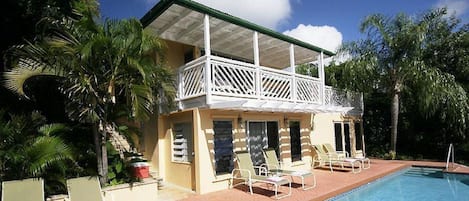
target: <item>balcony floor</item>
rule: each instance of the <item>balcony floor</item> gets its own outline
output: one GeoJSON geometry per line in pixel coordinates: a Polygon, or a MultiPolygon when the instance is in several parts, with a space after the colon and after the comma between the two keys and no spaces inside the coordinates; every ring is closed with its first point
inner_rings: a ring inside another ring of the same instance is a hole
{"type": "Polygon", "coordinates": [[[361,115],[361,110],[352,107],[330,106],[318,104],[306,103],[298,102],[296,103],[288,101],[262,100],[243,98],[234,97],[212,96],[212,102],[209,106],[204,102],[206,101],[205,96],[201,96],[190,100],[186,100],[182,102],[184,108],[190,108],[194,107],[203,108],[213,109],[230,110],[253,111],[258,112],[277,112],[300,113],[339,113],[351,115],[361,115]]]}

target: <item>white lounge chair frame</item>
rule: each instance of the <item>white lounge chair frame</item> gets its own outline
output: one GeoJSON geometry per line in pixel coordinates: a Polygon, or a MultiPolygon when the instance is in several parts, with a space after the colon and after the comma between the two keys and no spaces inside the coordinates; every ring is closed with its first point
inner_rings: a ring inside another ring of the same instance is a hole
{"type": "Polygon", "coordinates": [[[309,171],[298,171],[288,170],[282,169],[281,165],[278,160],[276,153],[274,149],[266,149],[262,151],[266,162],[264,165],[267,167],[267,171],[272,175],[277,175],[281,176],[284,175],[290,176],[293,181],[293,177],[298,177],[301,179],[302,189],[305,190],[311,189],[315,187],[316,187],[316,179],[315,174],[309,171]],[[307,186],[305,184],[305,178],[307,178],[308,177],[313,177],[313,182],[311,185],[307,186]]]}
{"type": "MultiPolygon", "coordinates": [[[[260,175],[256,175],[253,164],[251,160],[249,152],[245,151],[235,152],[237,164],[239,168],[233,169],[231,177],[231,188],[235,186],[233,184],[236,179],[244,180],[244,184],[248,185],[251,196],[253,193],[252,185],[257,182],[260,182],[274,186],[275,192],[275,199],[279,199],[291,196],[291,181],[285,178],[277,177],[271,177],[260,175]],[[289,192],[288,194],[281,196],[278,195],[278,191],[279,187],[288,183],[289,192]]],[[[266,171],[265,169],[258,172],[266,171]]],[[[264,167],[256,167],[261,169],[264,167]]]]}
{"type": "MultiPolygon", "coordinates": [[[[355,173],[360,173],[362,169],[362,163],[359,159],[349,158],[343,158],[339,157],[335,154],[330,154],[326,153],[322,147],[322,145],[312,145],[313,149],[315,150],[317,155],[313,158],[313,165],[317,162],[319,162],[319,166],[326,165],[328,165],[331,172],[333,172],[333,167],[331,165],[336,164],[340,165],[343,170],[345,168],[344,164],[348,164],[350,165],[352,169],[352,173],[357,174],[355,173]],[[358,162],[358,166],[354,164],[358,162]]],[[[317,166],[312,166],[315,167],[317,166]]]]}

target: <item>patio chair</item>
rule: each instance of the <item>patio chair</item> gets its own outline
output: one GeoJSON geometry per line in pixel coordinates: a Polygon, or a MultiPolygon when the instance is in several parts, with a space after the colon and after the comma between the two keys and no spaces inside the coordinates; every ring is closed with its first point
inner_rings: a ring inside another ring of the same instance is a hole
{"type": "Polygon", "coordinates": [[[370,159],[366,157],[362,150],[356,150],[356,154],[355,154],[354,158],[360,160],[362,164],[362,168],[365,169],[369,169],[371,167],[370,160],[370,159]]]}
{"type": "Polygon", "coordinates": [[[1,200],[4,201],[44,201],[44,182],[42,178],[32,178],[30,179],[18,180],[10,181],[6,181],[2,182],[2,195],[1,200]]]}
{"type": "Polygon", "coordinates": [[[349,158],[343,158],[339,157],[335,154],[330,154],[325,151],[322,147],[324,147],[321,145],[312,145],[312,146],[316,153],[316,157],[313,157],[313,168],[318,166],[314,166],[318,161],[320,167],[321,166],[328,165],[331,172],[333,172],[333,164],[337,164],[340,165],[343,170],[345,168],[344,164],[349,164],[352,170],[352,173],[357,173],[361,172],[361,162],[359,159],[349,158]],[[358,162],[358,167],[354,164],[358,162]]]}
{"type": "Polygon", "coordinates": [[[267,168],[268,173],[272,175],[283,176],[283,175],[290,176],[293,181],[293,177],[299,177],[301,180],[302,188],[303,190],[307,190],[315,187],[316,185],[316,178],[314,174],[312,172],[308,171],[300,171],[288,170],[282,169],[281,165],[278,160],[275,150],[275,149],[268,148],[270,149],[267,149],[263,150],[263,154],[265,159],[265,165],[267,168]],[[308,177],[313,177],[313,184],[307,187],[305,187],[305,178],[307,178],[308,177]]]}
{"type": "MultiPolygon", "coordinates": [[[[233,169],[232,173],[231,182],[233,188],[233,183],[235,179],[243,180],[245,184],[249,186],[250,193],[253,194],[252,185],[257,182],[260,182],[274,186],[275,192],[275,198],[280,199],[291,195],[291,182],[287,179],[282,177],[276,176],[270,176],[257,175],[254,168],[250,155],[247,151],[241,151],[239,152],[235,152],[236,159],[238,167],[237,169],[233,169]],[[281,196],[278,195],[278,191],[279,187],[288,183],[289,192],[288,194],[281,196]]],[[[261,169],[264,167],[257,167],[261,169]]],[[[258,171],[261,172],[263,171],[258,171]]]]}
{"type": "Polygon", "coordinates": [[[330,143],[327,143],[323,144],[323,147],[327,154],[332,155],[332,156],[340,159],[344,159],[349,157],[349,153],[346,151],[336,151],[336,150],[330,143]]]}
{"type": "Polygon", "coordinates": [[[99,181],[97,177],[81,177],[79,178],[68,179],[67,182],[67,186],[69,198],[70,201],[104,201],[99,181]]]}

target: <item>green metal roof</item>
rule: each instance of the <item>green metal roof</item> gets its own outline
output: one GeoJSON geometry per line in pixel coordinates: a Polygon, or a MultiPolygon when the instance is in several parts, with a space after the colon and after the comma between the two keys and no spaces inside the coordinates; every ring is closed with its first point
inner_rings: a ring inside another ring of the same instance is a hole
{"type": "Polygon", "coordinates": [[[318,47],[294,38],[280,33],[264,27],[239,18],[220,11],[206,6],[202,4],[189,0],[160,0],[152,9],[143,16],[140,20],[144,27],[146,27],[150,24],[170,7],[171,5],[176,4],[195,11],[202,13],[207,14],[211,16],[236,25],[259,32],[264,34],[293,44],[298,46],[312,50],[318,52],[322,52],[326,55],[333,56],[335,53],[318,47]]]}

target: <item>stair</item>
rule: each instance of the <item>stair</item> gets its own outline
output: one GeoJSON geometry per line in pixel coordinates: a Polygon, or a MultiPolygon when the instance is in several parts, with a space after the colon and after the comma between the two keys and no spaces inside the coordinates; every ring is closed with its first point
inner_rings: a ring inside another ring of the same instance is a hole
{"type": "Polygon", "coordinates": [[[442,169],[430,168],[426,168],[414,167],[412,168],[406,172],[405,173],[404,175],[409,176],[423,177],[422,176],[428,177],[439,178],[443,178],[443,174],[442,169]]]}
{"type": "Polygon", "coordinates": [[[123,159],[125,158],[124,153],[128,152],[132,152],[134,151],[125,136],[119,134],[118,130],[117,132],[114,126],[109,125],[109,126],[106,127],[107,133],[109,133],[109,140],[113,146],[119,153],[121,158],[123,159]]]}

